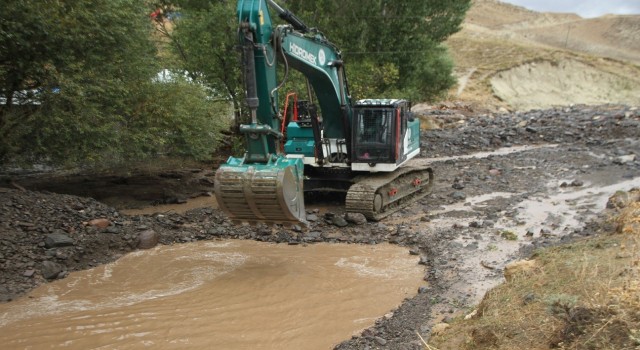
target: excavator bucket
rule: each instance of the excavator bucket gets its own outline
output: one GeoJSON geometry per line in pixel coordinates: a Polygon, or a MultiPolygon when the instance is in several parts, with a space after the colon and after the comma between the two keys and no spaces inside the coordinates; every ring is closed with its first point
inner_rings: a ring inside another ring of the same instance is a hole
{"type": "Polygon", "coordinates": [[[266,164],[243,164],[242,159],[231,158],[217,170],[215,177],[215,195],[219,206],[233,221],[254,223],[261,222],[271,224],[306,224],[306,215],[303,197],[303,164],[301,159],[289,159],[280,157],[266,164]]]}

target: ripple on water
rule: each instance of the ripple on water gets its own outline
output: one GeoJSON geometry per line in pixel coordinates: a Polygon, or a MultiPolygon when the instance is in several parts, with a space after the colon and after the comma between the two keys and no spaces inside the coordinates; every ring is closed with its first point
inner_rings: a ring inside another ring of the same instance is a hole
{"type": "Polygon", "coordinates": [[[412,296],[422,282],[423,270],[417,263],[417,257],[409,255],[406,249],[389,245],[367,246],[318,244],[305,247],[259,243],[250,241],[223,241],[174,245],[126,255],[117,262],[86,271],[72,273],[66,278],[38,288],[25,298],[0,306],[0,342],[11,347],[93,348],[100,347],[134,349],[149,345],[161,349],[179,349],[185,346],[194,347],[234,349],[247,348],[282,349],[326,349],[366,327],[401,303],[404,298],[412,296]]]}

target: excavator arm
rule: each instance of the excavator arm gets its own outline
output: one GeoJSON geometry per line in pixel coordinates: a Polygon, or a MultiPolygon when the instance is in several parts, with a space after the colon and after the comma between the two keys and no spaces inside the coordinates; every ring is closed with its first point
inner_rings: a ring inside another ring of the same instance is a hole
{"type": "Polygon", "coordinates": [[[246,152],[242,158],[230,157],[227,162],[217,170],[215,178],[215,194],[219,207],[233,220],[239,222],[296,223],[305,221],[305,214],[303,195],[303,161],[299,158],[288,158],[278,152],[278,142],[284,136],[278,131],[276,53],[271,42],[273,29],[265,0],[249,1],[239,0],[237,7],[239,29],[238,33],[242,56],[242,67],[245,80],[246,103],[249,108],[251,116],[250,124],[240,125],[240,132],[244,135],[246,142],[246,152]]]}

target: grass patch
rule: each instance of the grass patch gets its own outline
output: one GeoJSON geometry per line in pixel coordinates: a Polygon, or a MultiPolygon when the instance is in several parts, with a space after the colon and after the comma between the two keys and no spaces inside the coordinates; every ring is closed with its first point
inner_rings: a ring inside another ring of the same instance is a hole
{"type": "Polygon", "coordinates": [[[508,230],[503,230],[499,232],[499,233],[501,237],[507,240],[516,241],[518,238],[517,234],[515,232],[508,230]]]}
{"type": "Polygon", "coordinates": [[[429,344],[440,349],[640,349],[640,202],[635,202],[618,212],[612,220],[617,226],[616,232],[576,242],[539,251],[534,256],[537,267],[512,276],[507,283],[497,287],[487,293],[478,308],[477,316],[468,320],[457,320],[445,333],[431,338],[429,344]]]}

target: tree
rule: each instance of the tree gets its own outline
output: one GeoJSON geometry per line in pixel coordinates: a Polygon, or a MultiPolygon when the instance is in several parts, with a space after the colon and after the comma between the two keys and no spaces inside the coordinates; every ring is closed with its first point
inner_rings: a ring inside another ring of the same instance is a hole
{"type": "Polygon", "coordinates": [[[85,0],[67,1],[45,0],[7,0],[0,15],[0,97],[4,97],[0,113],[0,161],[5,162],[19,158],[25,161],[60,164],[94,164],[167,154],[186,155],[203,159],[215,146],[220,127],[208,119],[217,118],[227,109],[211,101],[204,87],[183,81],[153,82],[160,66],[151,37],[153,27],[149,17],[149,8],[139,0],[85,0]],[[29,99],[19,100],[15,97],[27,94],[29,99]],[[203,144],[209,144],[209,152],[202,151],[203,144]],[[192,127],[203,128],[201,132],[194,132],[192,127]]]}
{"type": "MultiPolygon", "coordinates": [[[[451,74],[453,66],[444,46],[440,43],[459,30],[471,0],[453,0],[449,1],[431,0],[323,0],[311,2],[300,0],[291,0],[287,2],[290,9],[310,25],[318,28],[342,50],[350,80],[363,80],[363,67],[375,66],[374,71],[398,71],[398,78],[391,85],[389,80],[379,79],[368,89],[380,94],[391,92],[406,95],[418,100],[431,100],[440,96],[456,82],[451,74]]],[[[354,95],[364,97],[360,89],[356,85],[352,90],[354,95]]],[[[372,75],[370,70],[368,76],[372,75]]]]}
{"type": "Polygon", "coordinates": [[[230,101],[234,108],[237,125],[239,121],[244,95],[238,52],[236,48],[238,44],[237,33],[238,25],[235,13],[236,9],[236,1],[178,0],[164,6],[179,9],[181,14],[180,18],[172,29],[162,25],[157,28],[165,38],[170,39],[172,48],[177,61],[174,68],[179,71],[185,71],[191,79],[200,83],[209,88],[212,94],[218,98],[230,101]]]}

